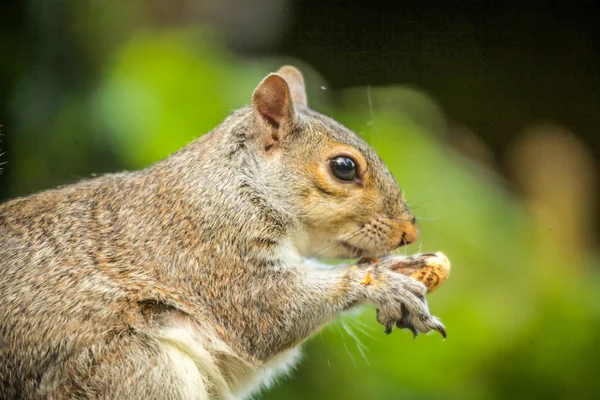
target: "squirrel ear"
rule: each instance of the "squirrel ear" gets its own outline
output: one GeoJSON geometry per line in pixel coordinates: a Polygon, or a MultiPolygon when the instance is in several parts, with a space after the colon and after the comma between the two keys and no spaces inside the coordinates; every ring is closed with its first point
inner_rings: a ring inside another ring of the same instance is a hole
{"type": "Polygon", "coordinates": [[[276,73],[283,76],[287,83],[290,89],[292,99],[295,105],[299,105],[305,107],[307,106],[307,98],[304,79],[302,73],[295,66],[285,65],[280,68],[276,73]]]}
{"type": "Polygon", "coordinates": [[[255,90],[253,94],[253,109],[272,127],[277,129],[282,125],[284,121],[292,119],[294,112],[294,108],[289,87],[286,81],[282,76],[272,73],[267,76],[259,85],[255,90]]]}

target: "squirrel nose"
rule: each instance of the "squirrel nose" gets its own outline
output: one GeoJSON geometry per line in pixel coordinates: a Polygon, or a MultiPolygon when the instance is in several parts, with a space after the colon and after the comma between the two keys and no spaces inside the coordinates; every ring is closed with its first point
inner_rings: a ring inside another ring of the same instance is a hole
{"type": "Polygon", "coordinates": [[[419,235],[419,228],[415,218],[413,216],[412,220],[404,224],[403,231],[400,241],[399,246],[408,245],[414,243],[417,239],[419,235]]]}

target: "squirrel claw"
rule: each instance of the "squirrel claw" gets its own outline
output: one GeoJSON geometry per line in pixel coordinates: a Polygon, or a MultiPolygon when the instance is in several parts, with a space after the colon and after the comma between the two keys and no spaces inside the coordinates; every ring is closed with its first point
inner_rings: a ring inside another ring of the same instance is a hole
{"type": "Polygon", "coordinates": [[[419,333],[418,331],[410,321],[410,314],[408,313],[404,313],[401,319],[396,322],[396,326],[400,329],[409,329],[413,335],[413,339],[415,339],[418,337],[419,333]]]}
{"type": "Polygon", "coordinates": [[[376,313],[378,322],[382,324],[385,328],[384,333],[387,335],[391,334],[395,323],[395,321],[385,320],[382,317],[380,309],[376,309],[376,313]]]}
{"type": "Polygon", "coordinates": [[[400,329],[406,329],[410,330],[413,335],[413,339],[416,339],[419,334],[419,333],[416,329],[412,324],[408,324],[408,325],[405,324],[400,320],[396,322],[396,326],[400,329]]]}
{"type": "Polygon", "coordinates": [[[384,333],[387,335],[391,334],[393,329],[393,323],[389,323],[388,325],[387,323],[384,331],[384,333]]]}
{"type": "Polygon", "coordinates": [[[438,319],[434,317],[435,321],[435,326],[432,328],[437,331],[442,335],[443,339],[445,339],[447,338],[447,334],[444,326],[438,319]]]}

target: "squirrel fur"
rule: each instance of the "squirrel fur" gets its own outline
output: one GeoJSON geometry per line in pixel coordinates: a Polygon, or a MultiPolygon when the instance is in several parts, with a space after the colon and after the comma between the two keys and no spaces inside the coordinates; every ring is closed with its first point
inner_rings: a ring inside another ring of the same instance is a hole
{"type": "Polygon", "coordinates": [[[140,171],[111,174],[0,204],[0,398],[245,399],[296,364],[301,343],[343,312],[365,303],[378,306],[378,320],[390,332],[393,326],[407,327],[415,332],[444,331],[441,322],[429,313],[423,284],[377,263],[352,268],[326,267],[311,258],[376,257],[417,239],[418,227],[395,180],[376,153],[352,131],[307,106],[303,75],[294,67],[284,66],[275,74],[269,74],[254,91],[251,106],[236,111],[212,131],[162,161],[140,171]],[[330,173],[331,159],[340,155],[353,159],[359,172],[352,182],[342,182],[330,173]],[[359,283],[369,274],[370,285],[359,283]]]}

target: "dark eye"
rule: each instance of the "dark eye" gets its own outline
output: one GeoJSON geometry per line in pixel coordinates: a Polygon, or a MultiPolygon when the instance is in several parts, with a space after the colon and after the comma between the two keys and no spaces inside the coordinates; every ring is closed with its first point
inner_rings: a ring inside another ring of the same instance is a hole
{"type": "Polygon", "coordinates": [[[344,156],[340,156],[333,158],[330,162],[330,168],[333,175],[337,178],[343,181],[352,181],[356,178],[357,172],[357,168],[356,164],[354,160],[348,157],[344,156]]]}

